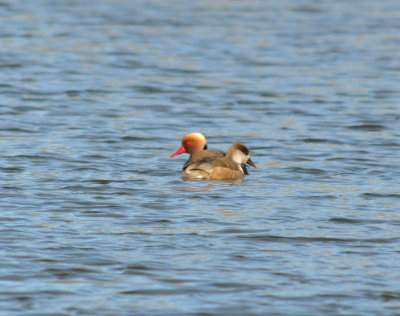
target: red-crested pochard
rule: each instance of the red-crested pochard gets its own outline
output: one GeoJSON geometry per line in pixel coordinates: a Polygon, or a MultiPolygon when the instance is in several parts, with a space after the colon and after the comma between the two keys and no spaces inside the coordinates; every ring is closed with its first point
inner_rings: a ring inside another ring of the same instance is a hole
{"type": "Polygon", "coordinates": [[[224,157],[203,157],[203,158],[192,162],[185,167],[184,168],[182,174],[182,178],[186,180],[192,179],[193,180],[234,180],[243,178],[244,174],[248,174],[246,167],[246,163],[256,168],[258,167],[250,160],[250,152],[248,148],[241,144],[235,144],[229,148],[224,157]]]}

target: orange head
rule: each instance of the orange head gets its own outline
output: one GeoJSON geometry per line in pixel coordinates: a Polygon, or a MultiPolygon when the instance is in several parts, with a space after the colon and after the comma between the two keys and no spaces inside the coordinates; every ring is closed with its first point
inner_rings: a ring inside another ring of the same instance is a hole
{"type": "Polygon", "coordinates": [[[190,154],[201,151],[205,149],[207,149],[207,143],[205,137],[200,133],[193,133],[186,135],[182,140],[182,146],[173,154],[169,157],[173,157],[182,153],[186,152],[190,154]]]}

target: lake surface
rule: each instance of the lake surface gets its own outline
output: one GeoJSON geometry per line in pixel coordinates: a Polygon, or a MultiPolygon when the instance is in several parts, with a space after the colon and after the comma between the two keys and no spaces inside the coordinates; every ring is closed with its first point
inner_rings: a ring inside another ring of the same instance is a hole
{"type": "Polygon", "coordinates": [[[0,222],[0,314],[5,315],[399,315],[400,311],[400,36],[400,1],[287,1],[152,1],[112,0],[87,1],[16,0],[0,2],[0,222]],[[168,157],[179,148],[182,136],[193,131],[206,135],[210,149],[225,149],[239,141],[250,148],[253,160],[258,166],[242,182],[184,182],[179,175],[186,156],[168,157]]]}

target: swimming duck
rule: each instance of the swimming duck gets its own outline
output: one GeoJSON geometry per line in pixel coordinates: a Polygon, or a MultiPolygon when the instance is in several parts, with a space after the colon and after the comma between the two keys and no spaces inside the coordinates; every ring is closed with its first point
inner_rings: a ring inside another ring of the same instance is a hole
{"type": "Polygon", "coordinates": [[[243,178],[245,174],[248,174],[246,164],[248,164],[256,168],[258,167],[250,160],[250,152],[248,148],[242,144],[237,143],[230,147],[224,156],[215,156],[207,157],[194,161],[185,167],[184,168],[182,174],[182,178],[186,180],[192,179],[193,180],[234,180],[243,178]]]}

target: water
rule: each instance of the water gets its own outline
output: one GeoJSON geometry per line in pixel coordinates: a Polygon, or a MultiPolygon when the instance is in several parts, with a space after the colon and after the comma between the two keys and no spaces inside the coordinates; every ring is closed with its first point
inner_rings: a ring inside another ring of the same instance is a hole
{"type": "Polygon", "coordinates": [[[0,3],[0,143],[1,147],[0,310],[3,315],[267,315],[392,315],[400,313],[400,242],[399,98],[400,4],[396,1],[193,1],[17,1],[0,3]],[[237,141],[249,147],[257,167],[242,182],[185,182],[179,178],[185,155],[169,159],[186,133],[199,131],[206,135],[210,149],[226,149],[237,141]]]}

